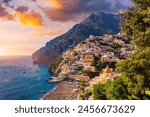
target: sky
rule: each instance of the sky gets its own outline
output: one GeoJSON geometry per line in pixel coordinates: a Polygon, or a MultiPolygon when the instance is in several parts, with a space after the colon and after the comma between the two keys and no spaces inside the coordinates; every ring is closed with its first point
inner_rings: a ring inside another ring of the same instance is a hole
{"type": "Polygon", "coordinates": [[[55,37],[56,37],[62,34],[68,30],[75,24],[80,22],[87,17],[92,13],[102,12],[111,13],[115,13],[121,10],[124,10],[131,6],[132,6],[132,2],[129,0],[0,0],[0,56],[4,56],[25,55],[31,55],[37,50],[42,47],[49,41],[55,37]]]}

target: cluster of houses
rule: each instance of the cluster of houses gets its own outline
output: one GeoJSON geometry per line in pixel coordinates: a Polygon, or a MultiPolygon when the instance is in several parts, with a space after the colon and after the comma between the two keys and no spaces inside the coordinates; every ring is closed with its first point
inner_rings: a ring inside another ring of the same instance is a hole
{"type": "Polygon", "coordinates": [[[94,88],[92,87],[96,84],[101,83],[105,83],[109,81],[113,81],[113,78],[117,76],[120,76],[122,74],[114,72],[112,68],[110,68],[107,66],[106,68],[102,70],[102,72],[98,75],[100,76],[97,76],[89,81],[89,88],[92,89],[94,88]]]}
{"type": "Polygon", "coordinates": [[[63,53],[63,59],[59,67],[60,70],[59,77],[66,77],[66,76],[73,79],[77,81],[83,81],[83,80],[89,83],[89,87],[92,88],[94,84],[100,83],[104,83],[108,81],[112,81],[114,77],[120,75],[119,73],[114,72],[114,70],[113,69],[108,67],[104,68],[100,71],[97,71],[95,66],[92,64],[94,63],[96,58],[98,58],[97,62],[98,61],[99,61],[103,63],[107,62],[111,63],[112,62],[116,62],[120,61],[123,58],[131,57],[131,56],[133,53],[134,48],[130,43],[129,39],[123,36],[119,33],[118,35],[113,35],[95,36],[91,36],[87,39],[76,46],[70,49],[63,53]],[[99,75],[93,78],[92,78],[83,72],[83,71],[98,72],[99,72],[99,75]]]}

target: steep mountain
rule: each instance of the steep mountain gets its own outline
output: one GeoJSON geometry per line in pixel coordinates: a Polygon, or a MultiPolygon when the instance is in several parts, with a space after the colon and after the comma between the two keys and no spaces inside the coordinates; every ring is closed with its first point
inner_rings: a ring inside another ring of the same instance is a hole
{"type": "Polygon", "coordinates": [[[98,36],[108,33],[115,34],[119,32],[120,31],[119,26],[119,20],[114,14],[98,13],[96,14],[92,14],[82,22],[73,26],[73,28],[71,29],[66,33],[46,43],[46,46],[41,48],[32,55],[33,61],[36,64],[42,64],[51,63],[60,55],[65,51],[71,47],[72,47],[84,40],[91,35],[98,36]]]}

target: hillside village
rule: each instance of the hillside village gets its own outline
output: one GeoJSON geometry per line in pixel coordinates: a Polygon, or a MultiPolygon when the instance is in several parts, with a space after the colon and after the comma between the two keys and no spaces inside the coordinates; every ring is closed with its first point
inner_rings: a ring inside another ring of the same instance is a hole
{"type": "MultiPolygon", "coordinates": [[[[80,94],[87,90],[92,91],[93,86],[98,83],[105,83],[113,80],[113,78],[120,75],[121,74],[116,71],[115,70],[115,64],[121,60],[130,57],[133,53],[134,48],[130,43],[130,39],[125,37],[120,33],[116,35],[109,35],[107,34],[103,36],[91,36],[84,41],[83,41],[75,47],[71,48],[65,52],[64,52],[60,58],[59,65],[55,71],[56,74],[57,72],[57,77],[55,77],[50,81],[48,82],[61,81],[70,81],[74,86],[75,84],[74,90],[80,92],[80,94]],[[83,86],[80,85],[82,84],[83,86]]],[[[80,96],[78,96],[78,99],[80,99],[80,96]]],[[[92,99],[92,97],[89,98],[92,99]]]]}

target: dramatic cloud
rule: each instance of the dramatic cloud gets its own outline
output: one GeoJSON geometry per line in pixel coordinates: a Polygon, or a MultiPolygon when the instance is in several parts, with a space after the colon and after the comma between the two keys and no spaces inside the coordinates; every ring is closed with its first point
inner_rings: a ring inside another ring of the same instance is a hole
{"type": "Polygon", "coordinates": [[[27,12],[28,11],[28,7],[22,6],[20,6],[14,10],[18,11],[16,12],[27,12]]]}
{"type": "MultiPolygon", "coordinates": [[[[125,9],[131,4],[130,0],[125,0],[125,2],[122,0],[0,0],[0,17],[1,19],[14,20],[18,20],[23,24],[27,26],[32,26],[36,28],[44,28],[48,29],[50,25],[49,24],[53,22],[59,22],[63,23],[67,22],[73,22],[73,23],[82,21],[83,19],[92,13],[101,12],[115,13],[116,11],[120,10],[125,9]]],[[[43,34],[47,34],[52,35],[61,32],[60,29],[55,28],[57,29],[54,30],[50,30],[43,34]]],[[[36,31],[40,34],[42,32],[40,31],[36,31]]]]}
{"type": "Polygon", "coordinates": [[[107,1],[99,2],[95,2],[95,0],[50,0],[48,1],[51,6],[52,7],[48,7],[44,9],[45,12],[49,19],[53,21],[59,21],[66,22],[64,21],[74,20],[79,18],[83,16],[82,15],[93,12],[102,11],[109,11],[111,6],[111,3],[107,1]],[[107,8],[106,6],[107,4],[107,8]]]}
{"type": "Polygon", "coordinates": [[[40,27],[44,26],[43,21],[43,20],[42,16],[38,13],[33,11],[34,12],[18,12],[16,15],[16,17],[20,20],[22,24],[26,25],[30,25],[34,27],[40,27]]]}
{"type": "Polygon", "coordinates": [[[11,0],[7,1],[9,0],[5,1],[7,0],[4,1],[0,1],[0,18],[4,20],[19,20],[23,25],[35,27],[34,28],[36,32],[38,27],[39,30],[39,27],[41,31],[42,29],[45,25],[44,24],[44,20],[40,13],[36,11],[32,10],[31,10],[26,6],[18,6],[20,7],[16,6],[10,7],[10,4],[8,2],[12,1],[11,0]]]}
{"type": "Polygon", "coordinates": [[[10,13],[9,12],[7,9],[7,6],[3,4],[0,3],[0,18],[9,20],[13,20],[14,18],[14,16],[10,13]]]}
{"type": "MultiPolygon", "coordinates": [[[[23,0],[1,0],[1,2],[5,3],[10,7],[11,5],[11,8],[18,12],[28,12],[29,9],[29,12],[32,8],[32,11],[36,11],[37,9],[37,8],[42,10],[43,14],[45,14],[45,18],[46,17],[51,21],[56,21],[63,22],[79,20],[83,19],[88,15],[92,13],[99,12],[115,12],[122,9],[125,9],[130,3],[130,0],[125,0],[125,2],[124,2],[121,0],[25,0],[27,1],[23,0]],[[127,3],[128,5],[126,5],[127,3]],[[24,5],[26,6],[23,6],[24,5]]],[[[5,9],[1,7],[1,17],[2,15],[2,14],[6,16],[6,15],[10,15],[9,14],[5,9]]]]}
{"type": "Polygon", "coordinates": [[[121,0],[48,0],[48,4],[49,3],[51,7],[48,7],[44,9],[45,12],[49,19],[53,21],[61,21],[63,22],[73,20],[79,19],[88,14],[96,12],[115,12],[119,10],[127,8],[126,7],[126,5],[124,5],[119,1],[121,0]]]}
{"type": "Polygon", "coordinates": [[[76,23],[80,22],[87,17],[92,13],[103,12],[114,13],[119,10],[125,9],[129,6],[131,6],[131,0],[0,0],[0,55],[30,55],[40,47],[42,47],[48,41],[49,41],[55,37],[62,34],[72,27],[76,23]],[[10,20],[12,21],[7,21],[10,20]]]}
{"type": "Polygon", "coordinates": [[[38,12],[32,11],[28,11],[28,8],[23,6],[21,6],[16,9],[14,9],[14,11],[10,13],[8,10],[8,7],[3,4],[0,4],[0,18],[9,20],[13,20],[17,19],[20,20],[21,23],[25,25],[30,25],[34,27],[39,27],[44,26],[44,25],[43,21],[44,22],[42,17],[38,12]]]}

